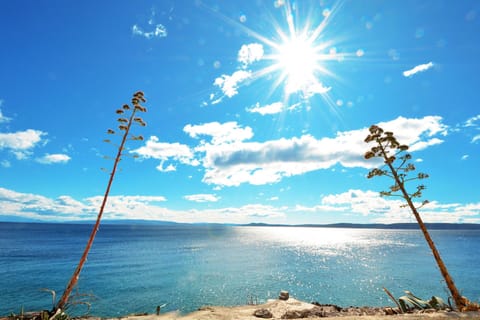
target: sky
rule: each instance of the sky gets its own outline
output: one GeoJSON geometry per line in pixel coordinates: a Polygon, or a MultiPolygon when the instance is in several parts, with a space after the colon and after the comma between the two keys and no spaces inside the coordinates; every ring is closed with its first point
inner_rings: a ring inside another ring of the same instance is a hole
{"type": "Polygon", "coordinates": [[[480,2],[475,0],[453,1],[433,0],[299,1],[277,0],[215,1],[211,0],[151,1],[94,1],[22,0],[0,2],[0,201],[0,221],[29,221],[64,222],[96,219],[121,136],[108,136],[106,131],[118,127],[116,110],[129,101],[137,90],[145,92],[147,112],[141,115],[147,126],[133,126],[130,133],[144,136],[144,141],[128,141],[111,189],[103,219],[140,219],[182,222],[314,224],[415,222],[399,197],[383,198],[378,194],[393,184],[386,176],[367,180],[368,171],[382,164],[362,157],[373,146],[363,142],[374,123],[395,134],[400,143],[409,145],[416,172],[428,173],[429,179],[409,182],[406,187],[413,193],[420,182],[426,186],[422,199],[431,201],[419,211],[426,222],[480,223],[480,108],[478,102],[480,82],[480,2]]]}

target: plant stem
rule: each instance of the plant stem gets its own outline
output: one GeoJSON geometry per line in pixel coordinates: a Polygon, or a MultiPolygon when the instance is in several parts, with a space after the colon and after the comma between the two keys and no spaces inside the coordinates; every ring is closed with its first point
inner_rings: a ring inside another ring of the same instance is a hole
{"type": "Polygon", "coordinates": [[[460,310],[466,306],[466,301],[460,294],[454,283],[454,282],[447,269],[424,223],[414,204],[404,186],[404,185],[390,161],[387,162],[388,156],[384,147],[379,140],[378,143],[381,149],[381,152],[393,176],[396,183],[399,187],[402,193],[403,197],[406,201],[416,219],[425,238],[433,254],[442,275],[452,296],[456,306],[460,310]]]}
{"type": "Polygon", "coordinates": [[[98,232],[100,223],[108,197],[114,177],[116,170],[122,154],[124,144],[125,144],[136,110],[136,108],[134,107],[120,145],[117,153],[104,196],[97,218],[96,222],[92,230],[88,241],[81,258],[61,298],[57,304],[52,312],[53,315],[57,310],[63,309],[67,303],[70,296],[71,292],[77,283],[79,278],[80,273],[87,259],[88,254],[92,245],[97,232],[98,232]]]}

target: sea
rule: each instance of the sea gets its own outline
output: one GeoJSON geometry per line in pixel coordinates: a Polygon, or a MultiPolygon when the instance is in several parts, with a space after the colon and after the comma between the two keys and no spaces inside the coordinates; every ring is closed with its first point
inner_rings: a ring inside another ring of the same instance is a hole
{"type": "MultiPolygon", "coordinates": [[[[103,317],[112,317],[142,313],[154,313],[158,305],[162,312],[177,310],[184,314],[209,305],[234,305],[260,303],[277,298],[281,290],[288,290],[291,296],[304,301],[343,306],[381,306],[394,305],[382,288],[387,288],[397,299],[407,290],[426,300],[435,295],[447,300],[449,295],[433,257],[420,231],[408,230],[301,227],[198,225],[113,225],[103,224],[100,228],[67,311],[74,315],[88,314],[103,317]]],[[[19,314],[23,311],[49,309],[62,293],[78,262],[93,226],[77,224],[0,223],[0,315],[19,314]]],[[[451,275],[462,294],[474,301],[480,301],[480,230],[432,230],[431,234],[451,275]]]]}

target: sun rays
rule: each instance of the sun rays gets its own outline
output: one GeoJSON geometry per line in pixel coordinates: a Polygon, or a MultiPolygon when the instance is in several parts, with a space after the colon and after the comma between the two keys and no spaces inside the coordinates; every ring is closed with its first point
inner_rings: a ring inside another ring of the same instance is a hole
{"type": "MultiPolygon", "coordinates": [[[[336,105],[332,95],[334,82],[340,77],[331,70],[332,62],[343,61],[347,57],[356,55],[338,51],[336,46],[340,40],[328,36],[331,32],[326,33],[333,18],[340,7],[341,2],[337,2],[333,7],[327,8],[317,4],[311,7],[304,7],[302,12],[297,4],[284,0],[276,0],[275,5],[276,11],[266,19],[261,31],[245,25],[246,17],[242,16],[240,22],[215,12],[223,20],[239,29],[258,41],[241,47],[250,49],[239,52],[239,62],[241,62],[241,69],[233,74],[237,76],[239,72],[249,72],[248,77],[252,80],[265,79],[270,81],[270,90],[266,95],[270,95],[280,92],[283,97],[283,103],[287,105],[310,104],[309,99],[316,95],[321,96],[325,103],[333,109],[336,105]],[[277,16],[281,12],[281,19],[277,16]]],[[[230,87],[236,90],[242,81],[238,80],[231,86],[221,86],[223,93],[230,98],[229,92],[230,87]]]]}

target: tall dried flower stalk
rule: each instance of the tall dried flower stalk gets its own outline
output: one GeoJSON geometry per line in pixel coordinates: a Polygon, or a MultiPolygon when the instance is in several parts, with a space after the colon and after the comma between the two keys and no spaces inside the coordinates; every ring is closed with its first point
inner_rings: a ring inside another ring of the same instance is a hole
{"type": "Polygon", "coordinates": [[[419,213],[417,209],[428,203],[428,200],[424,200],[417,208],[413,202],[413,198],[420,198],[425,187],[424,185],[418,185],[415,192],[410,193],[406,190],[405,183],[414,180],[421,180],[429,177],[427,174],[419,173],[416,176],[408,178],[408,173],[415,171],[415,166],[408,162],[411,158],[410,154],[406,152],[409,147],[399,143],[392,132],[386,132],[381,128],[373,124],[369,129],[370,133],[365,140],[366,144],[372,142],[376,144],[369,150],[365,154],[365,159],[378,158],[382,158],[389,170],[385,170],[376,168],[370,171],[367,177],[370,178],[377,176],[386,176],[394,180],[394,185],[390,186],[389,190],[380,192],[380,196],[397,196],[403,198],[407,203],[404,207],[409,207],[415,218],[432,252],[436,262],[445,281],[457,308],[462,311],[468,309],[473,305],[466,298],[461,296],[440,255],[419,213]]]}
{"type": "MultiPolygon", "coordinates": [[[[103,200],[100,207],[96,222],[92,230],[86,246],[79,262],[71,278],[70,279],[62,296],[52,311],[53,315],[57,314],[63,310],[68,302],[70,296],[73,289],[77,283],[82,269],[87,259],[88,254],[98,231],[100,223],[116,171],[124,150],[124,146],[129,136],[130,129],[133,123],[135,123],[145,127],[146,123],[140,117],[136,117],[136,112],[147,112],[146,108],[140,104],[146,102],[146,101],[143,91],[138,91],[132,96],[131,105],[126,104],[121,108],[115,111],[117,114],[123,116],[130,112],[130,116],[128,118],[122,117],[117,119],[118,124],[118,129],[124,133],[116,155],[103,200]]],[[[135,140],[143,140],[143,136],[131,136],[130,139],[135,140]]],[[[109,128],[106,133],[113,135],[115,131],[109,128]]],[[[105,142],[110,142],[110,140],[106,138],[105,142]]]]}

